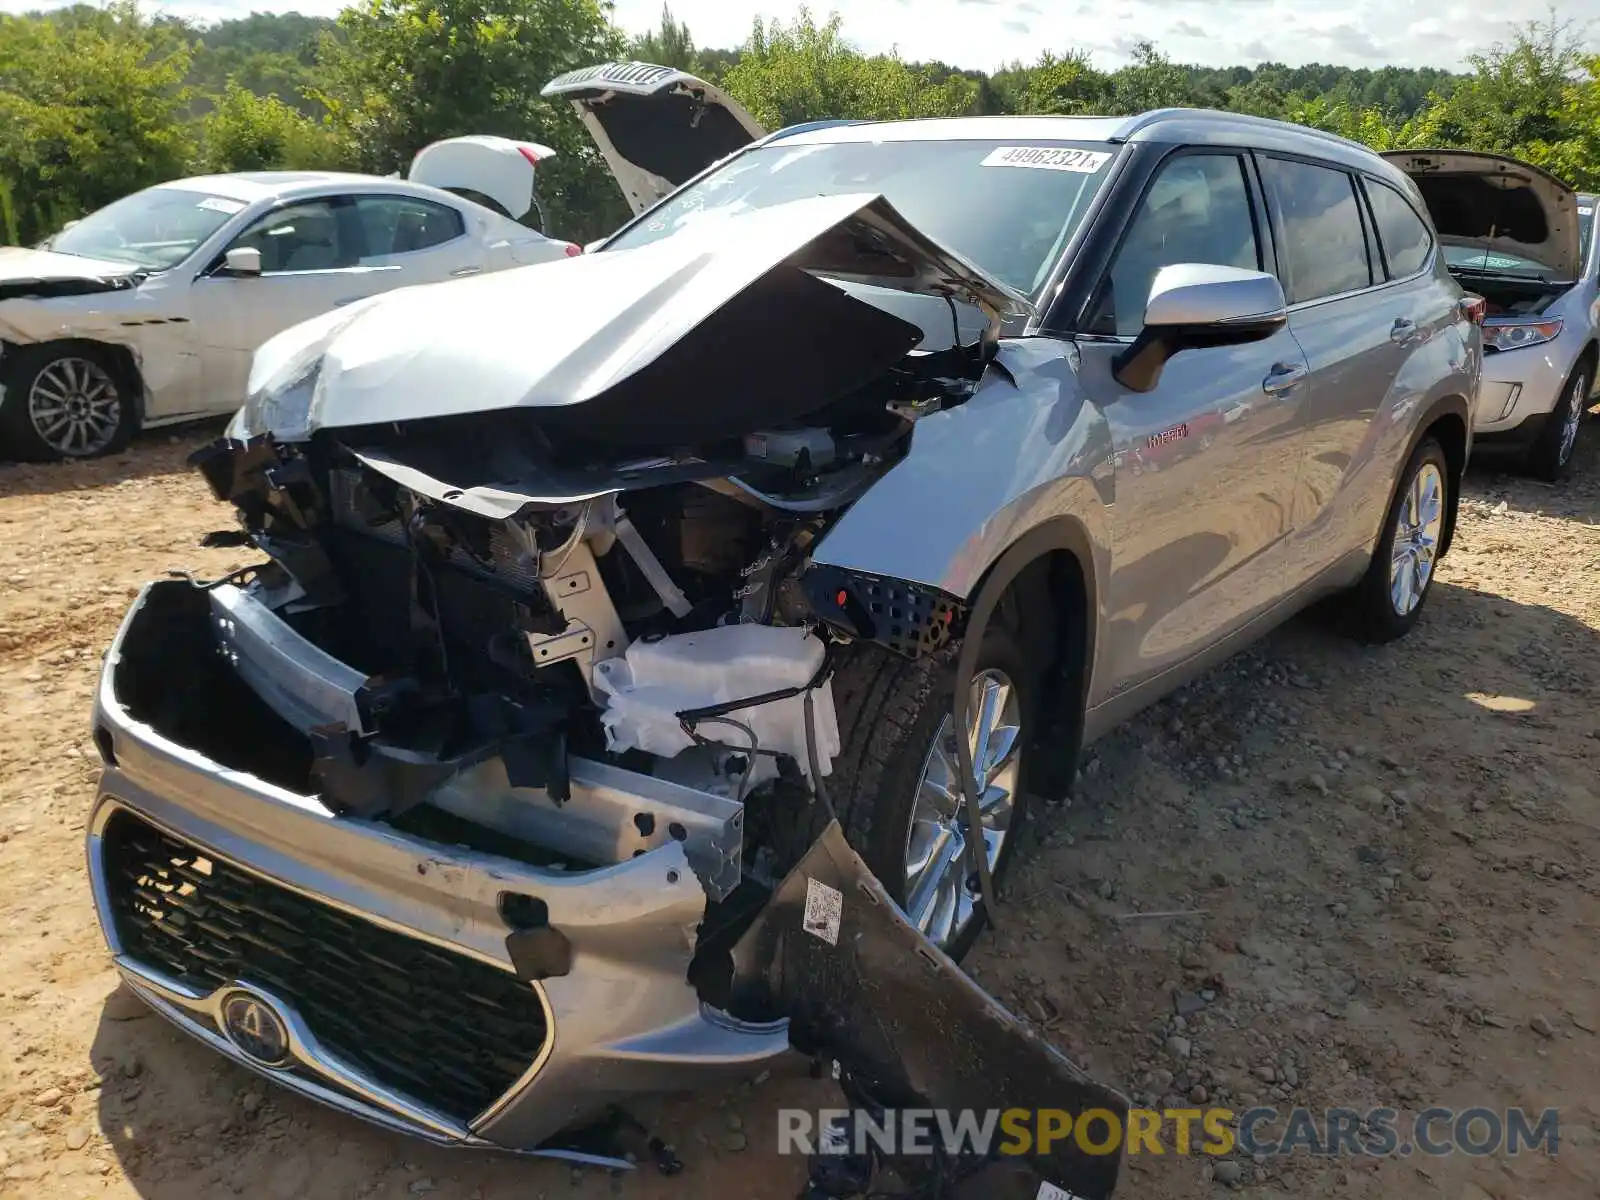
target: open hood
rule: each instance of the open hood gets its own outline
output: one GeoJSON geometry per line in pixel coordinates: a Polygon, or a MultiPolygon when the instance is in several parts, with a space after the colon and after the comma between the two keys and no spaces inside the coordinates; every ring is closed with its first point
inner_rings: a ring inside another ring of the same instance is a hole
{"type": "Polygon", "coordinates": [[[1445,244],[1513,254],[1540,264],[1562,280],[1574,280],[1580,272],[1580,229],[1574,190],[1540,167],[1499,155],[1451,150],[1386,151],[1384,157],[1413,178],[1421,193],[1442,240],[1445,244]]]}
{"type": "Polygon", "coordinates": [[[535,206],[537,165],[555,156],[555,151],[542,145],[488,135],[472,135],[440,140],[416,153],[407,175],[409,181],[450,191],[503,212],[518,221],[535,206]]]}
{"type": "MultiPolygon", "coordinates": [[[[372,299],[355,312],[308,325],[303,346],[286,352],[282,334],[258,354],[250,404],[266,413],[279,401],[268,358],[283,355],[287,377],[321,354],[314,401],[300,432],[515,409],[537,410],[540,425],[589,442],[632,446],[692,445],[783,423],[823,409],[897,367],[925,341],[925,326],[871,302],[873,290],[944,298],[955,329],[963,305],[977,313],[981,332],[969,348],[937,347],[953,373],[971,369],[997,334],[1002,313],[1026,311],[1029,303],[915,229],[880,195],[817,196],[734,217],[648,245],[451,282],[448,304],[431,287],[404,289],[372,299]]],[[[280,432],[269,424],[248,432],[280,432]]]]}
{"type": "Polygon", "coordinates": [[[636,214],[641,213],[713,163],[764,136],[766,132],[739,104],[720,89],[678,69],[634,62],[603,64],[564,74],[544,86],[544,97],[566,96],[573,104],[636,214]]]}

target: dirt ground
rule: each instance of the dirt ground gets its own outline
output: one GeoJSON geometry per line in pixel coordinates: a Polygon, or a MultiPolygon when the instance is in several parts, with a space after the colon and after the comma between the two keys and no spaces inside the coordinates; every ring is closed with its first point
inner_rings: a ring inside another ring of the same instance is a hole
{"type": "MultiPolygon", "coordinates": [[[[1015,1009],[1041,1021],[1064,1050],[1141,1102],[1226,1105],[1559,1108],[1558,1156],[1263,1160],[1136,1156],[1118,1195],[1159,1200],[1219,1195],[1563,1199],[1600,1195],[1600,899],[1600,716],[1600,429],[1592,420],[1575,478],[1554,488],[1475,468],[1456,541],[1420,627],[1403,644],[1372,650],[1344,642],[1313,617],[1298,621],[1100,743],[1086,760],[1077,800],[1041,821],[1011,880],[1001,928],[985,936],[974,957],[976,977],[1015,1009]]],[[[216,573],[239,552],[197,550],[198,535],[230,523],[182,460],[208,433],[148,437],[113,461],[50,467],[0,466],[0,1082],[0,1197],[47,1197],[533,1197],[788,1200],[800,1189],[802,1163],[776,1155],[776,1108],[828,1106],[833,1089],[791,1064],[724,1092],[641,1104],[639,1114],[679,1149],[688,1171],[672,1181],[441,1151],[377,1131],[276,1090],[204,1051],[119,992],[93,917],[81,859],[84,819],[97,771],[87,720],[100,657],[139,582],[177,567],[216,573]]]]}

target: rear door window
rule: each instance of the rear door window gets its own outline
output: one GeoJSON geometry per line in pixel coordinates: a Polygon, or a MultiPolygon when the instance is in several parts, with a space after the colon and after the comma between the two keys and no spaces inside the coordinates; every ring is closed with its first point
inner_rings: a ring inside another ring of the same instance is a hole
{"type": "Polygon", "coordinates": [[[1389,279],[1405,278],[1419,272],[1427,260],[1433,240],[1427,225],[1407,200],[1398,191],[1369,178],[1365,184],[1384,258],[1387,264],[1389,279]]]}
{"type": "Polygon", "coordinates": [[[1285,290],[1290,303],[1302,303],[1365,288],[1373,283],[1373,270],[1353,177],[1344,170],[1300,161],[1263,157],[1261,167],[1277,220],[1279,257],[1283,270],[1285,290]]]}

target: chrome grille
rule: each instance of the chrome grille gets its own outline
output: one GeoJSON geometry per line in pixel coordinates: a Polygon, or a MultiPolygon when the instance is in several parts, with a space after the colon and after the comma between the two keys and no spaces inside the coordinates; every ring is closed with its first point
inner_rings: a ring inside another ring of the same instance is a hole
{"type": "Polygon", "coordinates": [[[508,1090],[537,1058],[548,1037],[541,1001],[529,986],[490,965],[375,925],[214,858],[124,811],[109,820],[100,843],[111,913],[124,954],[204,993],[242,980],[267,989],[294,1008],[316,1039],[375,1082],[464,1123],[477,1116],[508,1090]]]}

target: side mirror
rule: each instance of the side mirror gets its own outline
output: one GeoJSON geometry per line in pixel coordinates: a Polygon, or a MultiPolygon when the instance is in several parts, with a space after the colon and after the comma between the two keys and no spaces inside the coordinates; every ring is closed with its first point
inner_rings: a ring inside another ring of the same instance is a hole
{"type": "Polygon", "coordinates": [[[1147,300],[1143,329],[1133,343],[1113,361],[1113,374],[1118,383],[1136,392],[1147,392],[1157,387],[1164,364],[1182,350],[1243,344],[1266,339],[1286,324],[1286,301],[1279,281],[1268,273],[1220,265],[1185,263],[1166,266],[1156,274],[1147,300]]]}
{"type": "Polygon", "coordinates": [[[262,274],[262,261],[260,249],[252,247],[234,247],[225,252],[223,267],[228,274],[238,276],[258,276],[262,274]]]}

